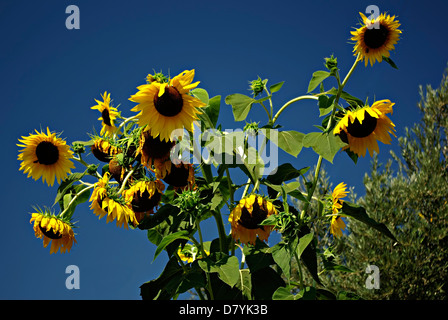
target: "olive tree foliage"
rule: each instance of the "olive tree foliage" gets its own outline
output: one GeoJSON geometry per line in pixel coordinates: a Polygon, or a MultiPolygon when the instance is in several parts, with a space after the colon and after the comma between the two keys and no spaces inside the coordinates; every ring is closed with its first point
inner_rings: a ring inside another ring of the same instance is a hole
{"type": "MultiPolygon", "coordinates": [[[[327,270],[320,270],[322,282],[326,289],[336,294],[342,292],[352,293],[364,299],[448,299],[448,148],[447,141],[448,113],[448,67],[444,74],[439,88],[434,89],[429,85],[420,88],[421,100],[417,105],[421,113],[421,120],[410,128],[406,128],[404,136],[398,138],[400,150],[400,155],[390,151],[390,159],[385,163],[380,163],[377,157],[373,157],[370,173],[364,176],[365,195],[360,198],[351,192],[351,198],[357,198],[356,203],[365,208],[370,217],[386,225],[399,242],[394,242],[380,233],[353,219],[345,218],[347,226],[345,235],[338,240],[329,234],[327,227],[317,231],[320,235],[321,259],[330,260],[333,265],[346,266],[327,270]],[[379,271],[379,289],[366,285],[370,275],[365,269],[371,265],[377,266],[379,271]]],[[[316,190],[320,197],[332,193],[324,174],[320,187],[316,190]]]]}

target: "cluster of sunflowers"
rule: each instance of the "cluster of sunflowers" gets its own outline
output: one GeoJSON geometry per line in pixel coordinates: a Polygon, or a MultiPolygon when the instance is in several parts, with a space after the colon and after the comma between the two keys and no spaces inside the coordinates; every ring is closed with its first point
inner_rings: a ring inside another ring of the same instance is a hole
{"type": "MultiPolygon", "coordinates": [[[[56,178],[59,185],[55,203],[60,205],[60,213],[56,215],[51,209],[37,207],[31,218],[36,237],[42,239],[45,248],[51,243],[50,253],[69,252],[76,241],[72,219],[76,206],[87,201],[95,214],[108,222],[115,221],[119,227],[148,230],[148,238],[157,245],[156,256],[165,249],[170,257],[170,268],[179,269],[181,274],[165,276],[142,285],[142,295],[146,298],[172,298],[190,288],[195,288],[200,298],[217,298],[217,288],[218,279],[232,290],[236,287],[241,290],[235,296],[244,298],[263,297],[254,293],[261,270],[277,284],[269,293],[270,297],[285,297],[280,287],[292,288],[267,269],[275,262],[289,282],[290,260],[302,261],[319,284],[317,270],[307,259],[316,259],[316,251],[310,226],[317,219],[326,219],[329,223],[329,233],[336,237],[341,237],[346,226],[342,217],[349,217],[360,220],[395,240],[387,228],[368,217],[364,209],[342,199],[348,195],[346,184],[340,182],[326,200],[318,199],[324,209],[311,217],[310,205],[316,188],[323,158],[331,162],[339,150],[346,152],[355,163],[358,157],[380,152],[377,141],[390,145],[395,126],[386,114],[392,113],[394,104],[388,100],[376,101],[370,106],[343,90],[359,62],[364,61],[366,66],[383,60],[396,67],[389,54],[400,37],[399,22],[387,14],[368,18],[362,14],[362,25],[353,32],[355,62],[344,79],[340,78],[337,59],[332,56],[324,60],[327,71],[317,71],[313,75],[308,88],[308,94],[288,101],[274,114],[272,95],[282,87],[283,82],[267,87],[267,80],[258,79],[251,82],[252,97],[236,94],[228,96],[225,101],[231,105],[236,122],[244,120],[254,104],[261,104],[269,117],[264,129],[277,130],[276,122],[281,113],[293,103],[306,99],[317,100],[322,120],[321,132],[305,134],[294,131],[281,131],[277,146],[296,157],[302,147],[310,147],[319,155],[313,179],[308,182],[304,175],[309,167],[298,170],[288,163],[280,165],[275,173],[264,179],[254,171],[254,166],[246,165],[220,164],[214,177],[211,165],[203,162],[196,166],[174,155],[173,149],[184,137],[182,131],[193,132],[198,120],[207,128],[216,128],[220,96],[209,99],[207,91],[197,88],[199,82],[193,82],[195,70],[187,70],[170,79],[161,73],[148,75],[146,81],[129,100],[137,104],[130,110],[138,113],[126,118],[112,104],[110,93],[105,92],[92,108],[100,112],[101,134],[91,134],[89,141],[76,141],[70,146],[57,134],[48,130],[20,138],[20,169],[35,180],[41,179],[52,187],[56,178]],[[212,216],[216,219],[219,236],[216,241],[204,242],[200,228],[200,222],[212,216]],[[229,169],[239,169],[248,176],[247,183],[240,185],[233,183],[229,169]],[[268,250],[263,242],[267,241],[273,229],[282,233],[282,241],[268,250]],[[226,234],[220,211],[227,204],[229,211],[230,235],[226,234]],[[333,76],[337,81],[338,87],[325,91],[322,81],[333,76]],[[240,269],[235,253],[235,247],[240,247],[249,269],[243,269],[244,258],[240,269]],[[87,150],[104,165],[87,163],[83,157],[87,150]],[[294,198],[302,203],[300,212],[288,202],[288,198],[294,198]],[[75,167],[74,160],[86,167],[83,172],[71,172],[75,167]],[[295,178],[303,178],[305,191],[296,182],[284,183],[295,178]],[[234,195],[240,188],[244,189],[241,200],[235,202],[234,195]],[[257,260],[257,252],[273,259],[257,260]],[[260,185],[265,185],[268,196],[261,195],[260,185]],[[88,176],[96,178],[93,184],[84,180],[88,176]],[[270,110],[264,106],[263,101],[270,101],[270,110]],[[347,101],[347,108],[342,106],[340,99],[347,101]],[[319,86],[320,93],[310,93],[319,86]],[[265,92],[266,97],[254,99],[265,92]],[[194,237],[197,232],[199,240],[194,237]]],[[[258,124],[247,124],[244,131],[257,132],[258,124]]],[[[246,151],[249,147],[246,139],[243,147],[246,151]]]]}

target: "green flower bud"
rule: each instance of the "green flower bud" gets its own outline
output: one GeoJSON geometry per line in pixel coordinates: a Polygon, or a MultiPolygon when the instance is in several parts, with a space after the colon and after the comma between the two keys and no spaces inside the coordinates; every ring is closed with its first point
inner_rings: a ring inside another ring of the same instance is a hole
{"type": "Polygon", "coordinates": [[[262,80],[259,76],[258,79],[249,82],[250,86],[250,90],[254,93],[253,94],[255,98],[258,94],[262,93],[267,82],[267,80],[262,80]]]}
{"type": "Polygon", "coordinates": [[[335,72],[337,69],[338,64],[337,63],[337,58],[333,57],[333,55],[332,54],[330,58],[325,58],[325,67],[332,72],[335,72]]]}

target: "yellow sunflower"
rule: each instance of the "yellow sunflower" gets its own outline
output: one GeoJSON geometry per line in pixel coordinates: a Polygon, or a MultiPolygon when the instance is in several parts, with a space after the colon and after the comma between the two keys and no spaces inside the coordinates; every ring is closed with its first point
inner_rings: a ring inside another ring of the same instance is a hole
{"type": "Polygon", "coordinates": [[[274,226],[261,226],[260,223],[272,214],[277,214],[277,211],[272,203],[260,196],[252,194],[248,197],[241,199],[236,207],[234,208],[229,216],[229,222],[231,223],[232,235],[235,240],[239,240],[246,245],[247,243],[254,244],[258,235],[259,240],[267,241],[267,240],[274,226]]]}
{"type": "Polygon", "coordinates": [[[356,42],[353,51],[355,56],[359,56],[360,61],[365,61],[365,65],[366,67],[369,61],[372,67],[375,61],[381,62],[383,57],[390,58],[390,51],[395,49],[394,45],[398,42],[400,34],[403,33],[397,28],[401,25],[398,20],[395,20],[395,16],[386,15],[385,13],[380,14],[377,19],[369,20],[364,14],[360,13],[363,22],[361,27],[350,33],[354,36],[350,39],[356,42]]]}
{"type": "Polygon", "coordinates": [[[35,180],[42,178],[42,182],[46,181],[49,186],[53,186],[55,177],[59,184],[68,174],[72,174],[70,169],[76,168],[70,159],[74,156],[66,142],[54,133],[51,133],[47,126],[47,133],[39,132],[35,130],[37,134],[31,134],[26,137],[22,136],[19,140],[22,144],[16,144],[20,147],[24,147],[18,157],[21,162],[19,171],[22,170],[35,180]]]}
{"type": "Polygon", "coordinates": [[[202,112],[198,109],[206,105],[203,102],[193,96],[189,95],[189,91],[197,86],[200,82],[190,83],[193,81],[195,70],[186,70],[168,81],[162,83],[157,81],[142,85],[137,88],[139,91],[128,100],[138,103],[131,111],[139,112],[139,127],[147,126],[145,130],[151,130],[152,137],[159,137],[163,141],[172,141],[171,133],[175,130],[185,128],[190,131],[193,131],[193,122],[199,118],[196,116],[202,112]]]}
{"type": "MultiPolygon", "coordinates": [[[[191,263],[197,259],[201,259],[202,255],[200,251],[199,251],[197,247],[191,244],[187,243],[183,248],[179,247],[178,251],[178,255],[181,260],[186,262],[187,263],[191,263]]],[[[208,250],[204,249],[204,251],[207,256],[211,254],[208,250]]]]}
{"type": "Polygon", "coordinates": [[[33,227],[36,238],[43,239],[43,244],[46,249],[51,241],[50,254],[60,251],[61,253],[70,252],[73,243],[76,243],[75,235],[73,231],[73,226],[71,222],[63,218],[47,212],[43,212],[37,208],[36,213],[32,213],[30,223],[34,223],[33,227]]]}
{"type": "Polygon", "coordinates": [[[372,106],[364,106],[353,111],[348,110],[341,120],[337,124],[334,129],[333,133],[340,136],[341,140],[349,145],[343,148],[348,149],[358,155],[364,157],[368,148],[371,157],[374,151],[379,153],[378,140],[385,144],[391,144],[391,138],[389,133],[395,136],[395,126],[392,122],[385,114],[393,112],[392,106],[396,104],[388,100],[375,101],[372,106]]]}
{"type": "Polygon", "coordinates": [[[104,101],[95,100],[97,103],[97,105],[91,107],[91,109],[95,109],[101,112],[101,117],[97,119],[102,121],[102,129],[100,134],[107,137],[111,137],[117,133],[117,128],[114,123],[118,115],[117,109],[111,106],[111,102],[110,93],[105,92],[101,96],[104,101]]]}
{"type": "Polygon", "coordinates": [[[124,191],[124,197],[126,202],[130,204],[138,222],[140,223],[143,218],[148,214],[152,214],[155,207],[157,207],[160,202],[165,186],[159,179],[154,181],[139,181],[128,189],[124,191]]]}
{"type": "Polygon", "coordinates": [[[95,184],[94,189],[90,198],[91,205],[90,207],[93,211],[95,215],[99,216],[100,219],[107,215],[106,223],[116,220],[117,227],[123,227],[128,229],[128,222],[133,224],[135,226],[139,224],[129,204],[113,195],[109,194],[108,184],[110,176],[109,172],[106,172],[103,177],[95,184]]]}
{"type": "Polygon", "coordinates": [[[171,149],[175,144],[175,142],[167,141],[163,141],[158,137],[153,138],[149,130],[142,132],[139,143],[139,146],[136,152],[137,155],[141,155],[140,162],[149,169],[151,169],[153,165],[161,171],[165,172],[170,168],[165,168],[169,166],[170,153],[171,149]],[[169,163],[165,163],[168,161],[169,163]]]}
{"type": "Polygon", "coordinates": [[[110,160],[112,160],[114,155],[121,153],[121,150],[117,147],[113,145],[112,141],[106,138],[96,137],[94,137],[94,142],[92,146],[91,147],[91,151],[94,156],[99,160],[103,162],[110,162],[110,160]]]}
{"type": "Polygon", "coordinates": [[[176,189],[181,190],[190,190],[195,188],[195,173],[194,169],[193,164],[185,163],[181,161],[177,164],[172,163],[171,160],[168,160],[163,163],[161,163],[160,167],[155,166],[155,174],[158,179],[162,179],[166,183],[172,186],[176,189]]]}
{"type": "Polygon", "coordinates": [[[340,199],[346,197],[348,193],[346,190],[346,184],[342,183],[338,184],[333,191],[332,196],[332,216],[330,228],[330,233],[337,237],[342,237],[342,232],[346,227],[346,226],[342,218],[338,213],[342,206],[343,200],[340,199]]]}

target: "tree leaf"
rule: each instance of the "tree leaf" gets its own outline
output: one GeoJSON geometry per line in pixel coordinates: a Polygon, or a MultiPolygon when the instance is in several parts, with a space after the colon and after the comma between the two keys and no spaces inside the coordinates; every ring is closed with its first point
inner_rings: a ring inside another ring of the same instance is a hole
{"type": "Polygon", "coordinates": [[[343,202],[342,211],[344,215],[348,216],[364,223],[377,230],[396,242],[398,242],[397,240],[387,227],[383,223],[379,223],[367,215],[366,210],[362,207],[352,203],[344,200],[343,202]]]}
{"type": "Polygon", "coordinates": [[[324,71],[317,71],[315,72],[314,72],[311,79],[309,83],[308,89],[308,93],[314,90],[320,83],[331,75],[331,73],[324,71]]]}
{"type": "Polygon", "coordinates": [[[342,147],[346,145],[339,137],[331,133],[312,132],[306,135],[303,139],[303,146],[308,147],[312,147],[315,152],[331,163],[332,163],[335,155],[342,147]]]}
{"type": "Polygon", "coordinates": [[[257,101],[256,100],[248,96],[241,94],[235,93],[237,94],[232,94],[226,97],[225,100],[226,104],[231,105],[235,121],[244,121],[246,118],[251,108],[253,103],[257,101]]]}

